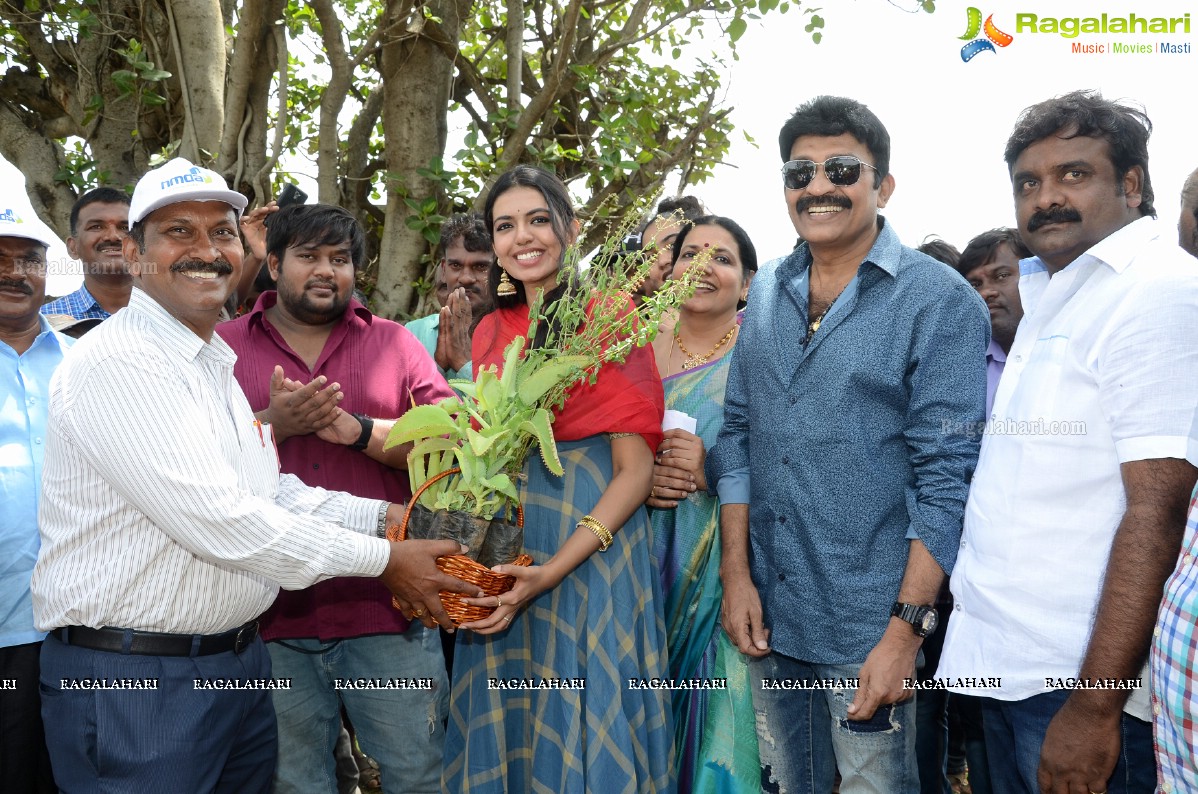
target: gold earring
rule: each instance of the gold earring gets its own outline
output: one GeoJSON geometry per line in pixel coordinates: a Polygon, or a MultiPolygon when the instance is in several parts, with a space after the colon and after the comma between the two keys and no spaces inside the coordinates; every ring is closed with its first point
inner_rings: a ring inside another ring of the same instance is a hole
{"type": "Polygon", "coordinates": [[[516,289],[509,276],[506,270],[501,268],[501,277],[496,289],[496,294],[500,297],[510,297],[516,295],[516,289]]]}

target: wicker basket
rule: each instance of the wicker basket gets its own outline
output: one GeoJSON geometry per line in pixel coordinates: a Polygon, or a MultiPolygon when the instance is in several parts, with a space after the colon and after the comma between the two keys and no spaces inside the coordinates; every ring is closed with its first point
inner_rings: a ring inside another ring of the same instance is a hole
{"type": "MultiPolygon", "coordinates": [[[[437,566],[442,572],[478,587],[488,596],[498,596],[514,587],[515,577],[498,574],[462,553],[438,557],[437,566]]],[[[496,607],[468,605],[463,602],[463,595],[448,591],[440,591],[440,598],[447,613],[455,625],[483,619],[492,614],[496,607]]],[[[394,541],[405,541],[413,508],[423,491],[440,479],[460,471],[455,467],[438,474],[421,485],[408,502],[401,524],[388,526],[387,539],[394,541]]],[[[521,554],[511,564],[525,566],[532,564],[532,558],[526,554],[521,554]]],[[[522,508],[517,506],[517,525],[522,527],[524,518],[522,508]]],[[[393,607],[401,609],[398,599],[393,598],[393,607]]],[[[479,549],[472,549],[476,554],[479,549]]]]}

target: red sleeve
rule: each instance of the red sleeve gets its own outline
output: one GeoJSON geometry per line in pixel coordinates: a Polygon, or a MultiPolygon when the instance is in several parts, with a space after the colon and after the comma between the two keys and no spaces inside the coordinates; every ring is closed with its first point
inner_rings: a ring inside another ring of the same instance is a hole
{"type": "MultiPolygon", "coordinates": [[[[554,435],[557,440],[576,440],[601,433],[640,433],[654,453],[662,440],[663,432],[661,427],[664,411],[664,395],[652,348],[646,346],[633,351],[623,364],[608,364],[602,367],[594,384],[581,383],[569,392],[563,409],[555,412],[554,435]]],[[[481,367],[492,364],[501,369],[504,349],[514,336],[526,334],[528,327],[527,306],[495,311],[481,319],[472,340],[472,357],[476,376],[481,367]]]]}

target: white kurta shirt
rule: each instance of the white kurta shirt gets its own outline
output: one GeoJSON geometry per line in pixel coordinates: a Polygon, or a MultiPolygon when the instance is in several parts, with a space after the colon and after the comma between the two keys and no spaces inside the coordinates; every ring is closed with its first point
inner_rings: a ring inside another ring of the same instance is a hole
{"type": "Polygon", "coordinates": [[[106,626],[178,633],[215,633],[229,630],[259,615],[272,603],[280,585],[293,590],[333,576],[378,576],[389,558],[389,543],[373,536],[382,503],[306,486],[292,475],[281,475],[269,425],[259,425],[233,375],[234,353],[218,335],[206,343],[142,291],[134,288],[129,305],[79,341],[57,371],[51,383],[50,414],[39,520],[43,546],[32,579],[35,621],[41,631],[69,625],[106,626]]]}
{"type": "MultiPolygon", "coordinates": [[[[1145,217],[1108,236],[1051,278],[1039,259],[1023,260],[1020,288],[1025,314],[1007,358],[967,503],[961,547],[950,582],[955,603],[937,677],[1001,678],[1001,687],[961,688],[957,691],[1005,700],[1022,700],[1051,690],[1045,679],[1077,677],[1087,647],[1115,532],[1124,514],[1126,498],[1119,465],[1145,459],[1198,457],[1187,448],[1198,436],[1194,423],[1198,399],[1198,262],[1177,246],[1172,229],[1145,217]]],[[[1128,712],[1147,720],[1148,681],[1129,705],[1128,712]]]]}

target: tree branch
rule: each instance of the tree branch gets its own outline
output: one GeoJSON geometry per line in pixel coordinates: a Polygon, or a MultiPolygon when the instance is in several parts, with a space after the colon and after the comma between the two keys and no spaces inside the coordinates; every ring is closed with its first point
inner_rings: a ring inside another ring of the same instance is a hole
{"type": "Polygon", "coordinates": [[[68,220],[70,209],[76,197],[69,185],[54,180],[55,175],[65,164],[60,145],[35,131],[6,103],[0,103],[0,154],[25,175],[26,192],[34,211],[64,239],[69,231],[68,220]]]}
{"type": "Polygon", "coordinates": [[[244,0],[240,10],[225,96],[224,126],[217,163],[220,169],[228,172],[238,161],[240,143],[249,113],[249,94],[255,71],[258,67],[266,42],[266,32],[270,8],[278,0],[244,0]]]}
{"type": "Polygon", "coordinates": [[[288,53],[286,31],[282,25],[273,25],[273,31],[277,53],[277,63],[278,79],[276,115],[271,154],[266,159],[256,174],[254,180],[254,190],[261,203],[265,203],[272,194],[269,183],[270,173],[282,154],[289,116],[288,105],[288,53]]]}
{"type": "Polygon", "coordinates": [[[522,70],[524,61],[523,46],[524,6],[522,0],[507,0],[506,48],[507,78],[506,84],[507,92],[507,109],[513,112],[520,110],[522,95],[522,70]]]}
{"type": "Polygon", "coordinates": [[[329,81],[321,96],[319,107],[317,163],[318,167],[318,192],[319,200],[326,203],[335,203],[338,193],[340,146],[338,120],[352,81],[353,72],[343,37],[343,27],[331,0],[309,0],[320,24],[321,35],[331,72],[329,81]]]}

